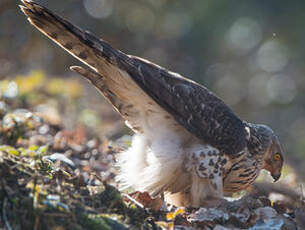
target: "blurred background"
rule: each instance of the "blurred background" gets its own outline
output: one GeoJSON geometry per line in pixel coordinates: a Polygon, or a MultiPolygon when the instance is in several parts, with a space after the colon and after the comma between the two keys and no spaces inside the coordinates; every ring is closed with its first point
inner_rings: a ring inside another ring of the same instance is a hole
{"type": "MultiPolygon", "coordinates": [[[[271,1],[257,0],[253,1],[201,0],[183,1],[175,0],[35,0],[81,27],[91,31],[124,52],[145,58],[203,84],[213,91],[228,104],[243,119],[251,122],[268,124],[279,135],[285,151],[287,161],[297,173],[298,179],[305,180],[305,94],[304,64],[305,60],[305,1],[271,1]]],[[[19,102],[18,106],[28,107],[45,114],[47,119],[54,123],[62,123],[68,130],[79,126],[86,126],[90,132],[115,139],[129,133],[120,118],[95,90],[84,80],[69,71],[68,67],[79,63],[30,25],[17,7],[20,1],[10,0],[0,0],[0,82],[1,97],[8,99],[18,97],[19,102]]]]}

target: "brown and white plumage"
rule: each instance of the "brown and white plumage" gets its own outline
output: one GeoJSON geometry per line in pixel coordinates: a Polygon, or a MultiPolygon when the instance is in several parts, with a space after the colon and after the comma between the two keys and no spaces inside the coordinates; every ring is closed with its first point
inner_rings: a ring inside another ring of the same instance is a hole
{"type": "Polygon", "coordinates": [[[80,29],[43,7],[29,0],[22,0],[24,5],[21,9],[35,27],[75,57],[87,65],[88,69],[78,66],[70,68],[85,77],[102,93],[122,116],[126,123],[135,133],[131,148],[121,154],[120,161],[122,173],[119,178],[124,186],[132,186],[136,189],[149,192],[153,195],[164,193],[169,194],[169,199],[175,204],[187,206],[200,206],[210,197],[221,198],[224,192],[229,193],[244,189],[253,182],[262,168],[268,169],[277,180],[280,174],[283,161],[280,144],[270,128],[262,125],[256,125],[245,122],[238,118],[226,104],[206,88],[177,74],[167,70],[146,60],[125,54],[113,48],[109,44],[86,31],[80,29]]]}

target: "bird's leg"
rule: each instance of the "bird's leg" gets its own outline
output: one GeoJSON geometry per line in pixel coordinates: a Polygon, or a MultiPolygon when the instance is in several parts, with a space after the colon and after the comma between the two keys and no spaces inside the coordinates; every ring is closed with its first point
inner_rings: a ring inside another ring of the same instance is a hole
{"type": "Polygon", "coordinates": [[[191,153],[187,163],[187,170],[189,170],[192,176],[192,181],[190,191],[190,201],[192,207],[199,207],[209,205],[208,203],[218,203],[216,202],[209,202],[210,198],[213,198],[213,200],[218,200],[223,197],[223,187],[222,168],[220,163],[222,159],[221,160],[221,155],[218,150],[210,146],[203,146],[205,145],[195,148],[191,153]]]}

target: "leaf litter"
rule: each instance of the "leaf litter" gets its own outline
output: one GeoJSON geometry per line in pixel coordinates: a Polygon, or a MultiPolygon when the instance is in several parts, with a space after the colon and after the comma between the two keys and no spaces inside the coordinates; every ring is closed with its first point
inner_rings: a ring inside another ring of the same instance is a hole
{"type": "MultiPolygon", "coordinates": [[[[213,229],[217,230],[236,229],[249,229],[253,230],[266,229],[305,229],[305,210],[304,199],[301,192],[283,186],[258,183],[248,190],[247,194],[238,199],[232,199],[214,207],[203,207],[199,209],[175,207],[164,203],[162,197],[151,198],[148,193],[143,193],[136,191],[119,191],[115,176],[120,172],[116,165],[116,155],[129,145],[128,133],[123,133],[124,138],[110,139],[99,135],[84,124],[75,126],[72,130],[65,127],[65,114],[60,108],[67,108],[72,105],[72,111],[79,106],[84,88],[81,83],[68,79],[51,78],[48,83],[44,73],[36,70],[27,76],[18,76],[12,81],[0,81],[1,96],[0,103],[0,228],[13,229],[50,229],[54,230],[75,229],[158,229],[213,229]],[[63,103],[54,106],[54,100],[63,103]],[[65,85],[69,85],[69,90],[64,89],[65,85]],[[64,90],[64,99],[61,98],[64,90]],[[60,90],[55,85],[60,85],[60,90]]],[[[106,123],[98,121],[94,114],[90,113],[90,117],[101,126],[106,123]]]]}

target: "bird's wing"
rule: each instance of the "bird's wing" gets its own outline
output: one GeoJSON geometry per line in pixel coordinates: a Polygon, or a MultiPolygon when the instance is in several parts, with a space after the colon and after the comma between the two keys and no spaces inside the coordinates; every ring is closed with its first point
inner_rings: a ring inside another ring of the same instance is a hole
{"type": "Polygon", "coordinates": [[[178,74],[169,71],[145,60],[137,57],[132,57],[134,61],[133,65],[137,68],[129,68],[126,66],[127,71],[137,84],[161,106],[174,116],[175,120],[193,134],[206,143],[229,155],[238,153],[244,149],[247,143],[246,138],[246,130],[244,124],[222,100],[205,87],[185,78],[178,74]]]}
{"type": "Polygon", "coordinates": [[[111,47],[109,44],[93,35],[89,32],[82,30],[43,7],[30,0],[22,0],[25,6],[21,6],[22,11],[27,15],[29,21],[39,30],[71,54],[91,68],[93,73],[100,77],[96,81],[103,85],[107,88],[107,93],[115,99],[118,103],[114,103],[102,92],[112,103],[134,130],[141,130],[143,125],[139,122],[139,118],[144,111],[152,114],[156,113],[162,118],[160,124],[152,124],[152,126],[159,125],[171,126],[178,128],[177,123],[201,140],[215,147],[229,155],[238,153],[246,147],[246,131],[242,121],[235,115],[227,105],[206,88],[175,73],[169,71],[161,67],[143,59],[136,57],[127,55],[120,51],[111,47]],[[163,120],[168,120],[164,124],[163,120]]]}

